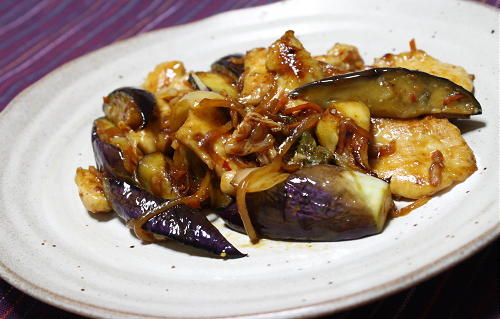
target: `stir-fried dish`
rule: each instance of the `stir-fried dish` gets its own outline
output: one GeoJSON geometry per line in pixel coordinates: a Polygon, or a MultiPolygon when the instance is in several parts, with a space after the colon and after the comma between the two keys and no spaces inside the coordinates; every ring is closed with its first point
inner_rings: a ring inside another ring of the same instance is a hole
{"type": "Polygon", "coordinates": [[[125,87],[116,89],[103,99],[104,116],[93,121],[92,144],[97,167],[78,168],[75,179],[83,205],[93,214],[116,212],[141,240],[150,242],[172,239],[226,258],[246,256],[225,239],[206,217],[207,213],[217,213],[230,228],[247,234],[253,244],[261,238],[308,241],[334,241],[358,238],[382,232],[388,218],[402,215],[423,204],[440,191],[465,180],[477,169],[474,156],[458,129],[449,119],[465,119],[481,112],[481,107],[471,92],[473,76],[460,67],[444,63],[417,49],[414,40],[410,42],[411,50],[397,55],[387,54],[367,66],[355,46],[336,43],[325,55],[312,56],[290,30],[267,48],[253,48],[244,54],[227,55],[214,62],[209,72],[187,72],[182,62],[172,61],[159,64],[147,77],[141,88],[125,87]],[[407,207],[397,211],[393,199],[416,200],[407,207]]]}

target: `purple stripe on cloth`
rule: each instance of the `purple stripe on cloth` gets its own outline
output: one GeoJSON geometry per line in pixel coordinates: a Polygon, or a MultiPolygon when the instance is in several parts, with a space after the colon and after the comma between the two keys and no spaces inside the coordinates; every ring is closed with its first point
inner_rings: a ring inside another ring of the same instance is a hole
{"type": "MultiPolygon", "coordinates": [[[[21,71],[25,69],[34,63],[34,62],[67,39],[91,22],[94,16],[86,16],[76,24],[71,26],[69,30],[67,29],[59,36],[53,41],[42,49],[37,52],[30,58],[14,68],[8,71],[0,77],[0,82],[7,81],[4,85],[0,86],[0,92],[4,87],[10,83],[6,80],[12,75],[21,71]]],[[[108,2],[101,6],[98,10],[98,14],[104,12],[108,9],[109,4],[112,4],[112,2],[108,2]]]]}
{"type": "Polygon", "coordinates": [[[4,41],[0,42],[0,48],[2,55],[5,54],[5,59],[0,60],[0,72],[4,73],[6,69],[10,68],[20,63],[21,60],[30,57],[32,53],[39,49],[46,43],[50,42],[51,40],[57,33],[62,31],[54,21],[59,19],[60,23],[65,23],[69,22],[77,17],[78,13],[71,10],[71,8],[66,5],[56,6],[56,8],[48,14],[42,14],[38,19],[38,24],[30,24],[26,27],[10,36],[10,32],[5,35],[8,41],[4,41]],[[67,6],[69,13],[64,10],[67,6]],[[46,30],[43,32],[39,32],[40,29],[46,30]]]}
{"type": "Polygon", "coordinates": [[[34,17],[35,23],[27,23],[23,24],[23,27],[17,28],[2,36],[5,40],[0,43],[0,49],[17,48],[17,44],[30,45],[30,42],[37,41],[36,35],[50,35],[54,29],[46,29],[47,27],[56,26],[60,23],[65,23],[64,17],[66,16],[64,10],[69,7],[68,13],[78,16],[78,12],[75,12],[68,3],[64,3],[60,6],[52,2],[45,8],[34,17]],[[44,32],[40,32],[40,30],[44,30],[44,32]]]}
{"type": "Polygon", "coordinates": [[[0,36],[2,35],[9,30],[20,25],[20,24],[24,23],[29,19],[31,18],[41,10],[49,4],[49,1],[42,1],[30,9],[22,15],[18,17],[13,21],[7,24],[2,24],[0,28],[0,36]]]}
{"type": "Polygon", "coordinates": [[[16,19],[20,15],[21,15],[31,7],[33,6],[33,3],[27,2],[28,1],[25,2],[7,1],[5,2],[6,4],[5,9],[2,9],[0,16],[0,25],[3,25],[11,22],[16,19]]]}

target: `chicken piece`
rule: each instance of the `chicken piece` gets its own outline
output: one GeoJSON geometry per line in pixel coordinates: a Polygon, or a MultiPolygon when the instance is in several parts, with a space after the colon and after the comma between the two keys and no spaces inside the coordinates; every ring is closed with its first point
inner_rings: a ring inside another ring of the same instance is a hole
{"type": "Polygon", "coordinates": [[[214,107],[206,108],[200,107],[200,102],[205,99],[224,100],[222,96],[214,92],[196,91],[186,95],[176,104],[172,114],[171,123],[173,131],[177,130],[175,134],[176,139],[192,151],[207,165],[209,169],[216,169],[220,166],[217,154],[214,153],[213,144],[217,138],[228,130],[225,125],[229,120],[224,112],[221,108],[214,107]]]}
{"type": "Polygon", "coordinates": [[[175,97],[181,96],[186,93],[193,90],[187,79],[187,74],[183,63],[178,61],[172,61],[158,64],[153,71],[149,73],[143,85],[143,88],[155,94],[158,99],[163,99],[167,101],[175,97]]]}
{"type": "Polygon", "coordinates": [[[243,85],[239,100],[242,103],[246,104],[257,105],[271,88],[274,81],[273,75],[266,69],[266,62],[268,50],[264,48],[256,48],[247,52],[244,58],[244,72],[242,76],[242,85],[243,85]]]}
{"type": "Polygon", "coordinates": [[[323,78],[324,74],[319,61],[315,60],[308,51],[304,48],[302,44],[294,35],[294,31],[287,31],[284,35],[270,46],[266,63],[267,69],[276,74],[276,79],[278,87],[278,92],[287,94],[292,90],[300,86],[311,82],[323,78]]]}
{"type": "Polygon", "coordinates": [[[330,73],[329,75],[339,74],[361,70],[364,68],[364,62],[359,53],[357,47],[347,44],[337,43],[329,50],[328,50],[326,55],[316,56],[314,58],[322,62],[326,63],[325,69],[330,73]]]}
{"type": "Polygon", "coordinates": [[[385,151],[379,152],[379,156],[371,159],[371,166],[374,172],[381,178],[390,179],[390,187],[393,194],[412,199],[417,199],[425,196],[429,196],[454,184],[462,182],[472,174],[477,168],[473,153],[461,135],[459,129],[446,119],[439,119],[429,116],[422,119],[400,120],[392,119],[372,118],[372,151],[376,149],[385,151]]]}
{"type": "Polygon", "coordinates": [[[75,182],[79,190],[79,195],[84,206],[90,212],[98,214],[110,212],[112,210],[105,197],[102,185],[102,174],[94,167],[90,165],[89,169],[77,168],[75,179],[75,182]]]}
{"type": "Polygon", "coordinates": [[[387,54],[380,58],[375,59],[374,63],[374,67],[400,67],[408,69],[421,71],[448,79],[461,86],[471,92],[473,88],[473,76],[467,73],[464,68],[450,64],[445,63],[438,60],[429,55],[425,52],[421,50],[413,50],[408,52],[404,52],[397,55],[391,54],[387,54]]]}

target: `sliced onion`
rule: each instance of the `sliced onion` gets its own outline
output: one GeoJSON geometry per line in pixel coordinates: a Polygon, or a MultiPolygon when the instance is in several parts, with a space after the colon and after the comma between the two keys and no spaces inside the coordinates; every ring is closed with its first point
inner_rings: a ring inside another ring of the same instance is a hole
{"type": "Polygon", "coordinates": [[[289,174],[280,172],[281,164],[281,157],[277,157],[268,165],[256,168],[250,168],[239,171],[233,180],[236,185],[236,201],[238,212],[243,222],[244,228],[252,243],[257,243],[259,239],[253,226],[249,215],[246,203],[246,192],[256,192],[266,190],[283,181],[289,176],[289,174]]]}
{"type": "Polygon", "coordinates": [[[395,218],[398,217],[404,216],[408,214],[415,209],[416,209],[422,206],[428,202],[432,197],[425,196],[418,199],[412,203],[398,210],[394,210],[391,217],[395,218]]]}

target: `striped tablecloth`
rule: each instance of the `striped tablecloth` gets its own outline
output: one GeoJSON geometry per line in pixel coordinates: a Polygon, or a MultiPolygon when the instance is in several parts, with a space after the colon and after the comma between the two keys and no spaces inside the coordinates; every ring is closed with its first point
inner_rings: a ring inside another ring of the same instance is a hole
{"type": "MultiPolygon", "coordinates": [[[[271,3],[277,0],[150,0],[16,0],[0,0],[0,111],[22,90],[62,64],[75,58],[119,40],[152,30],[190,22],[232,9],[249,7],[271,3]]],[[[338,318],[500,318],[499,304],[498,251],[498,241],[457,266],[425,282],[387,298],[330,317],[338,318]]],[[[82,318],[39,302],[19,291],[0,279],[0,318],[82,318]]],[[[500,0],[483,0],[489,4],[500,8],[500,0]]]]}

